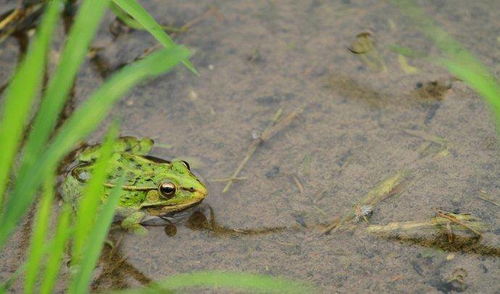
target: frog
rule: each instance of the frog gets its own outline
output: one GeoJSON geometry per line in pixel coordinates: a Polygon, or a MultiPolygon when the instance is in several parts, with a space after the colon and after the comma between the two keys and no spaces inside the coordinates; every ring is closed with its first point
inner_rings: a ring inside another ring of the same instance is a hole
{"type": "MultiPolygon", "coordinates": [[[[202,202],[208,194],[206,186],[191,170],[189,163],[183,160],[175,160],[169,161],[149,155],[155,142],[150,138],[120,137],[115,144],[109,164],[109,173],[102,189],[101,202],[105,202],[110,193],[122,176],[125,177],[125,182],[119,189],[119,200],[115,214],[114,221],[120,223],[122,229],[139,234],[146,234],[147,230],[142,223],[147,218],[164,218],[196,206],[202,202]]],[[[76,209],[86,183],[90,177],[101,152],[100,144],[84,146],[74,154],[71,163],[65,169],[60,191],[63,201],[68,203],[76,209]]]]}

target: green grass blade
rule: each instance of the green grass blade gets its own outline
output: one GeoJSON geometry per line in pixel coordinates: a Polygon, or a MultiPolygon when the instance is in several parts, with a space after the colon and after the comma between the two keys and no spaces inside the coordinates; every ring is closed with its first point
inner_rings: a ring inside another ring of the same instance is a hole
{"type": "Polygon", "coordinates": [[[126,177],[122,176],[115,187],[112,190],[106,202],[103,206],[96,221],[98,225],[94,225],[88,237],[89,243],[88,241],[85,247],[85,259],[82,260],[78,267],[79,271],[73,278],[69,287],[69,293],[89,293],[88,287],[90,283],[92,274],[99,257],[106,237],[113,219],[115,208],[118,203],[120,195],[121,187],[124,183],[126,177]]]}
{"type": "Polygon", "coordinates": [[[60,113],[68,96],[78,70],[86,55],[90,43],[97,29],[101,19],[109,3],[109,0],[87,0],[82,2],[68,36],[66,44],[61,54],[59,64],[54,73],[52,78],[49,82],[39,110],[33,124],[33,128],[29,136],[27,141],[24,161],[28,164],[28,167],[22,168],[19,173],[29,172],[29,166],[35,159],[39,153],[44,147],[55,126],[60,113]]]}
{"type": "Polygon", "coordinates": [[[436,62],[444,67],[451,73],[462,80],[482,96],[490,105],[494,113],[497,125],[497,130],[500,131],[500,86],[498,81],[492,73],[476,58],[457,41],[452,38],[448,33],[435,24],[433,20],[426,16],[423,10],[411,0],[392,0],[392,3],[398,7],[413,21],[417,28],[425,34],[444,53],[445,57],[436,62]]]}
{"type": "Polygon", "coordinates": [[[153,77],[168,71],[189,56],[189,51],[180,45],[170,49],[166,49],[156,52],[141,60],[125,67],[114,75],[106,82],[87,100],[74,113],[61,128],[49,147],[43,153],[39,153],[36,163],[32,165],[28,172],[19,175],[7,204],[9,209],[0,215],[0,248],[7,238],[12,232],[19,220],[24,214],[34,198],[35,193],[41,182],[42,176],[52,169],[75,145],[97,127],[117,100],[131,88],[144,79],[153,77]]]}
{"type": "MultiPolygon", "coordinates": [[[[105,192],[104,187],[108,173],[108,163],[111,158],[114,147],[114,142],[118,135],[118,129],[115,127],[111,127],[107,136],[100,148],[100,155],[95,164],[95,168],[93,168],[92,175],[86,185],[79,203],[76,215],[76,220],[74,226],[75,230],[73,238],[72,253],[72,264],[75,265],[79,264],[84,255],[84,246],[88,240],[88,235],[92,228],[96,226],[95,219],[97,212],[102,200],[102,196],[105,192]]],[[[101,224],[97,224],[99,227],[101,224]]]]}
{"type": "Polygon", "coordinates": [[[119,291],[113,293],[127,294],[152,293],[159,293],[163,290],[172,290],[186,288],[202,287],[221,288],[225,288],[243,290],[251,292],[266,293],[316,293],[315,289],[311,286],[303,283],[287,279],[255,274],[214,271],[203,271],[194,273],[178,274],[170,277],[162,281],[154,283],[150,288],[142,289],[119,291]]]}
{"type": "Polygon", "coordinates": [[[29,255],[26,264],[26,268],[24,288],[24,293],[33,293],[35,288],[36,280],[39,275],[42,258],[45,251],[45,245],[50,219],[50,215],[53,209],[52,205],[54,197],[54,190],[55,176],[49,176],[46,181],[44,187],[44,191],[33,222],[32,236],[28,253],[29,255]]]}
{"type": "Polygon", "coordinates": [[[62,264],[62,260],[70,234],[70,217],[72,213],[70,205],[64,205],[62,211],[58,218],[58,222],[55,235],[51,242],[52,244],[51,249],[47,257],[47,263],[45,268],[45,272],[43,275],[40,288],[40,293],[45,294],[53,293],[53,289],[55,284],[62,264]]]}
{"type": "Polygon", "coordinates": [[[3,197],[8,180],[10,169],[21,140],[23,131],[35,97],[43,78],[48,48],[51,41],[52,34],[57,22],[59,13],[62,7],[61,0],[52,1],[48,4],[36,36],[13,78],[6,90],[4,110],[0,124],[0,140],[1,144],[0,157],[0,212],[3,206],[3,197]]]}
{"type": "MultiPolygon", "coordinates": [[[[149,13],[135,0],[113,0],[113,3],[127,13],[141,25],[155,38],[167,49],[172,47],[176,45],[175,43],[163,29],[149,13]]],[[[196,69],[187,58],[182,62],[190,71],[197,75],[199,75],[196,69]]]]}
{"type": "Polygon", "coordinates": [[[462,80],[483,97],[489,104],[495,116],[497,128],[500,132],[500,85],[496,80],[493,75],[489,73],[486,69],[480,68],[479,63],[468,65],[462,60],[447,58],[445,58],[439,61],[443,66],[447,68],[449,72],[456,76],[458,78],[462,80]]]}
{"type": "MultiPolygon", "coordinates": [[[[54,76],[49,83],[27,140],[20,168],[17,173],[16,183],[14,188],[25,185],[25,180],[31,178],[33,170],[40,159],[40,155],[45,149],[47,141],[54,127],[60,111],[71,87],[78,68],[86,54],[89,43],[110,0],[86,0],[82,4],[76,17],[65,47],[61,56],[60,64],[55,71],[54,76]]],[[[13,194],[6,202],[7,207],[0,216],[0,249],[20,218],[25,212],[34,199],[35,193],[41,183],[41,178],[37,178],[38,184],[32,187],[31,193],[13,194]]]]}
{"type": "Polygon", "coordinates": [[[67,144],[75,144],[84,136],[88,135],[104,118],[115,102],[129,90],[134,85],[147,78],[156,76],[171,69],[183,60],[189,56],[189,51],[182,46],[177,46],[170,49],[166,49],[153,53],[144,59],[126,67],[112,77],[104,84],[86,101],[79,107],[60,129],[60,136],[57,136],[53,142],[55,146],[64,146],[67,144]]]}
{"type": "Polygon", "coordinates": [[[124,23],[131,28],[138,30],[144,30],[144,27],[131,17],[118,6],[115,3],[111,2],[110,7],[111,11],[124,23]]]}

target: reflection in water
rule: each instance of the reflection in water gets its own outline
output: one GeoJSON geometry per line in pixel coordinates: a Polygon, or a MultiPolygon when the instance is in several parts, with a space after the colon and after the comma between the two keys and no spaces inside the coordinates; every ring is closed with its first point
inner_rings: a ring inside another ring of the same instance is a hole
{"type": "Polygon", "coordinates": [[[454,236],[453,240],[449,240],[449,234],[444,233],[432,236],[416,236],[412,237],[408,236],[387,236],[387,240],[394,240],[399,241],[405,244],[417,245],[426,247],[439,249],[449,252],[472,253],[487,256],[493,256],[500,257],[500,248],[485,243],[481,237],[475,236],[454,236]]]}
{"type": "Polygon", "coordinates": [[[152,280],[127,261],[127,257],[124,257],[120,249],[123,231],[109,234],[109,243],[104,248],[99,263],[100,272],[91,285],[92,291],[111,289],[122,289],[131,287],[130,280],[131,278],[143,285],[149,284],[152,280]],[[116,236],[118,233],[120,236],[116,236]]]}
{"type": "MultiPolygon", "coordinates": [[[[133,286],[149,284],[152,280],[133,265],[127,261],[127,257],[122,255],[121,248],[123,234],[128,234],[119,228],[108,235],[108,244],[104,248],[100,259],[97,276],[92,284],[92,290],[96,291],[110,289],[121,289],[128,288],[133,286]]],[[[167,224],[163,224],[165,233],[169,237],[175,236],[177,232],[176,225],[184,223],[186,227],[194,231],[207,231],[211,233],[211,236],[218,237],[252,235],[257,235],[282,232],[286,230],[294,230],[294,228],[280,227],[268,227],[253,229],[248,229],[228,228],[217,223],[213,209],[208,205],[209,217],[207,217],[201,208],[197,208],[191,214],[187,215],[187,219],[177,219],[167,220],[167,224]]]]}
{"type": "Polygon", "coordinates": [[[386,225],[370,225],[367,229],[368,232],[380,235],[391,240],[397,240],[406,243],[435,248],[450,252],[474,253],[486,256],[500,256],[500,249],[494,241],[495,237],[494,233],[489,232],[485,223],[471,215],[466,213],[454,213],[441,210],[436,210],[436,216],[426,221],[414,221],[390,223],[386,225]]]}
{"type": "Polygon", "coordinates": [[[213,209],[209,205],[208,207],[211,218],[207,218],[204,213],[200,211],[196,211],[191,215],[187,221],[186,226],[193,230],[205,230],[211,232],[215,236],[231,236],[254,235],[258,235],[265,234],[282,232],[286,230],[294,229],[295,228],[279,227],[265,227],[261,228],[249,229],[229,228],[221,225],[217,223],[213,209]]]}

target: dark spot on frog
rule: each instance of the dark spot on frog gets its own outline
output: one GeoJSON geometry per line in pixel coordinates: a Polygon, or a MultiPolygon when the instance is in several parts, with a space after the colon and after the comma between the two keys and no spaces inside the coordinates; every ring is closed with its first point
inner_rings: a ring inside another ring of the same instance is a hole
{"type": "Polygon", "coordinates": [[[277,166],[273,166],[269,171],[265,173],[265,176],[268,178],[272,178],[276,177],[279,173],[280,172],[280,168],[277,166]]]}

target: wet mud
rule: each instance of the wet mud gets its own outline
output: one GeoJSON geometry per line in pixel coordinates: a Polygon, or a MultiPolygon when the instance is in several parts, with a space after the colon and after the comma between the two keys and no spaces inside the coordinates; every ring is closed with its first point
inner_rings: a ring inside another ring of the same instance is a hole
{"type": "MultiPolygon", "coordinates": [[[[400,58],[390,45],[407,46],[432,56],[440,53],[396,8],[383,1],[182,1],[153,1],[142,2],[162,25],[180,28],[192,22],[187,30],[174,34],[175,40],[195,51],[191,60],[201,74],[198,78],[183,67],[135,88],[114,108],[110,116],[121,120],[122,136],[151,137],[164,147],[154,149],[154,157],[187,159],[208,185],[209,194],[203,203],[212,207],[220,233],[210,225],[210,214],[196,217],[194,226],[185,220],[172,227],[150,226],[148,236],[140,237],[115,230],[109,235],[115,245],[106,247],[92,286],[94,290],[138,286],[173,274],[204,270],[240,271],[286,277],[311,283],[322,293],[355,293],[368,292],[391,293],[498,293],[499,259],[499,148],[491,115],[485,103],[474,91],[425,58],[400,58]],[[449,235],[440,235],[433,241],[418,237],[392,238],[369,233],[366,228],[371,225],[410,221],[426,221],[434,216],[436,209],[471,214],[488,226],[488,251],[469,239],[460,249],[449,243],[449,235]],[[379,182],[403,170],[411,171],[411,178],[399,192],[372,207],[355,207],[379,182]],[[301,108],[301,113],[284,128],[258,146],[225,193],[226,179],[232,176],[254,141],[264,132],[279,109],[286,114],[301,108]],[[368,31],[377,53],[374,67],[360,57],[361,47],[352,48],[354,39],[368,31]],[[353,211],[353,228],[320,233],[343,217],[346,211],[353,211]],[[252,234],[263,228],[294,228],[252,234]]],[[[425,11],[470,50],[496,74],[500,69],[497,52],[499,22],[493,11],[500,10],[498,1],[426,1],[425,11]]],[[[156,46],[156,41],[145,32],[125,28],[108,14],[93,45],[96,50],[82,69],[74,86],[74,108],[112,72],[156,46]]],[[[0,280],[10,276],[24,256],[20,245],[27,233],[20,229],[0,256],[0,280]]],[[[0,84],[5,84],[17,61],[19,46],[15,38],[6,38],[0,45],[0,84]]],[[[104,130],[103,126],[89,141],[97,143],[104,130]]]]}

